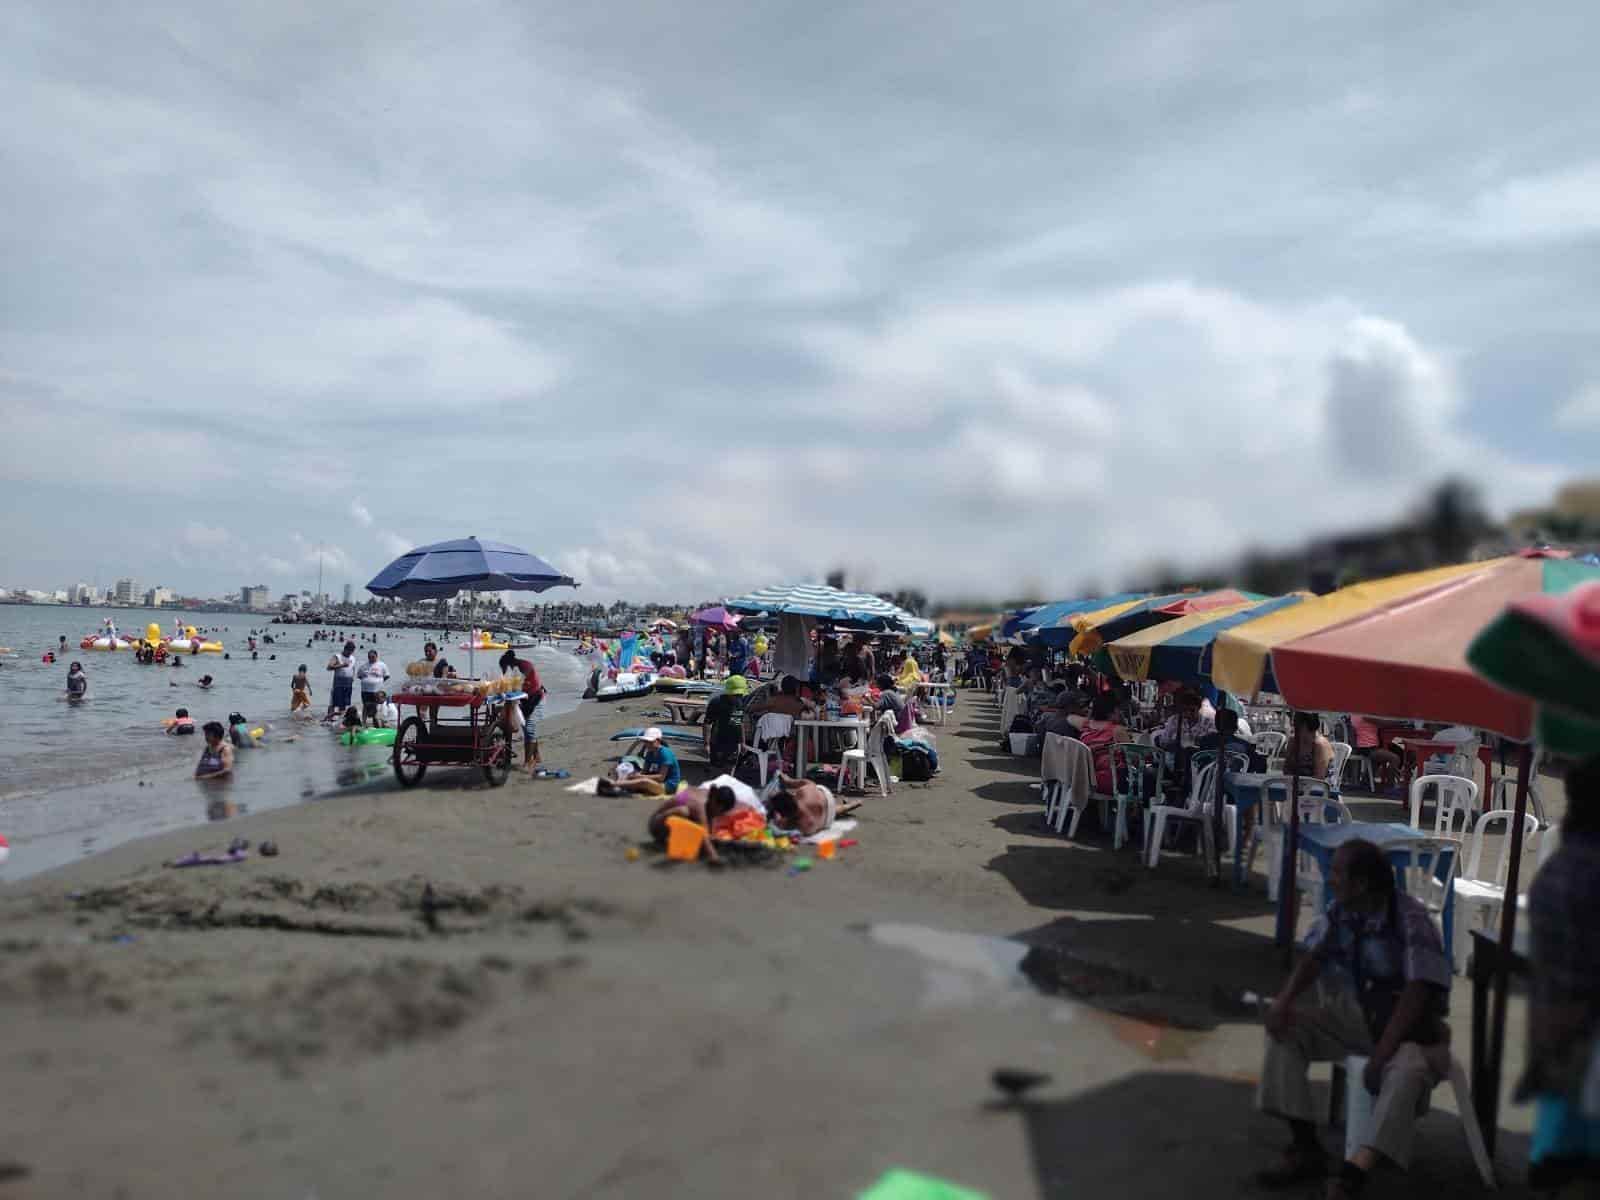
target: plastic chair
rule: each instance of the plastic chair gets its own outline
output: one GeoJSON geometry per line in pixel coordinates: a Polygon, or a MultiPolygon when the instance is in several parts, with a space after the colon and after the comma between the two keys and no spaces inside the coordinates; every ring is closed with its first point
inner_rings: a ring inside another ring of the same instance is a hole
{"type": "MultiPolygon", "coordinates": [[[[1429,913],[1447,927],[1445,932],[1450,934],[1453,921],[1448,911],[1453,891],[1453,878],[1459,867],[1461,842],[1445,837],[1419,837],[1389,844],[1385,849],[1386,857],[1393,861],[1404,855],[1408,860],[1397,868],[1405,893],[1423,902],[1429,913]]],[[[1446,950],[1451,950],[1451,941],[1446,941],[1446,950]]]]}
{"type": "Polygon", "coordinates": [[[1186,806],[1154,805],[1149,809],[1146,823],[1144,856],[1148,868],[1154,869],[1159,861],[1161,844],[1168,819],[1201,822],[1205,817],[1204,807],[1211,794],[1216,768],[1215,762],[1206,762],[1197,769],[1191,768],[1192,782],[1190,797],[1186,806]]]}
{"type": "MultiPolygon", "coordinates": [[[[1453,883],[1455,901],[1481,917],[1481,927],[1487,931],[1494,928],[1503,903],[1510,862],[1511,833],[1514,811],[1496,808],[1480,817],[1473,831],[1465,871],[1456,873],[1453,883]],[[1481,874],[1485,835],[1493,825],[1503,825],[1504,829],[1493,873],[1490,877],[1481,874]]],[[[1524,836],[1522,850],[1526,854],[1539,832],[1538,821],[1531,813],[1524,813],[1524,836]]]]}
{"type": "Polygon", "coordinates": [[[1423,775],[1414,780],[1410,788],[1410,825],[1421,830],[1421,809],[1424,792],[1431,786],[1437,793],[1433,832],[1435,836],[1463,840],[1472,827],[1479,788],[1474,781],[1455,775],[1423,775]]]}
{"type": "MultiPolygon", "coordinates": [[[[1054,756],[1047,752],[1041,755],[1041,788],[1045,802],[1044,818],[1047,825],[1053,825],[1057,833],[1064,833],[1070,839],[1075,837],[1079,821],[1086,805],[1075,807],[1071,804],[1072,796],[1066,790],[1064,780],[1043,775],[1044,764],[1054,761],[1054,756]],[[1067,813],[1071,811],[1070,824],[1067,813]]],[[[1092,758],[1092,751],[1077,739],[1060,734],[1050,733],[1043,738],[1047,746],[1051,739],[1060,738],[1065,742],[1077,743],[1092,758]]]]}
{"type": "Polygon", "coordinates": [[[1269,760],[1282,755],[1288,739],[1285,733],[1275,730],[1258,731],[1254,735],[1254,744],[1257,750],[1261,755],[1269,760]]]}
{"type": "MultiPolygon", "coordinates": [[[[1513,810],[1516,796],[1516,777],[1505,775],[1496,780],[1491,795],[1491,802],[1490,806],[1492,810],[1513,810]]],[[[1540,828],[1547,828],[1549,824],[1537,786],[1530,781],[1528,792],[1528,808],[1536,816],[1540,828]]]]}
{"type": "Polygon", "coordinates": [[[1340,741],[1330,743],[1333,755],[1328,774],[1328,780],[1336,796],[1341,791],[1344,772],[1353,752],[1353,748],[1348,742],[1340,741]]]}
{"type": "MultiPolygon", "coordinates": [[[[741,741],[740,756],[747,752],[755,755],[758,765],[760,786],[764,788],[768,780],[769,755],[773,753],[772,743],[780,744],[793,734],[793,717],[787,714],[769,712],[762,715],[757,722],[749,745],[741,741]]],[[[781,761],[781,749],[779,755],[781,761]]]]}
{"type": "Polygon", "coordinates": [[[851,782],[862,791],[866,792],[866,774],[869,764],[877,775],[880,795],[887,796],[890,792],[890,775],[885,747],[895,728],[895,719],[889,712],[878,717],[869,731],[863,748],[848,749],[843,752],[838,774],[838,784],[841,788],[851,782]]]}
{"type": "MultiPolygon", "coordinates": [[[[1154,794],[1160,795],[1165,770],[1164,756],[1151,745],[1136,743],[1115,743],[1111,748],[1113,791],[1110,797],[1102,797],[1102,825],[1108,824],[1110,805],[1115,804],[1115,819],[1112,848],[1116,851],[1130,840],[1127,817],[1130,810],[1144,811],[1148,798],[1145,793],[1145,772],[1147,768],[1154,768],[1154,794]]],[[[1148,815],[1142,820],[1148,825],[1148,815]]]]}
{"type": "MultiPolygon", "coordinates": [[[[1367,1056],[1353,1055],[1344,1060],[1345,1132],[1345,1158],[1349,1160],[1362,1145],[1369,1144],[1372,1135],[1371,1124],[1375,1098],[1360,1083],[1368,1061],[1367,1056]]],[[[1471,1155],[1486,1187],[1492,1190],[1498,1185],[1477,1118],[1467,1074],[1459,1058],[1452,1054],[1448,1079],[1471,1155]]]]}

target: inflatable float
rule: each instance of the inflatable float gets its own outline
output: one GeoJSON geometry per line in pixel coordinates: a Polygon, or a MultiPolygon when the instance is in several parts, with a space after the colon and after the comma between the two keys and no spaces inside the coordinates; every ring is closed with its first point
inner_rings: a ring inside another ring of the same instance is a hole
{"type": "Polygon", "coordinates": [[[600,701],[614,701],[645,696],[653,692],[655,684],[654,675],[636,675],[625,671],[612,679],[602,680],[595,689],[593,699],[600,701]]]}
{"type": "Polygon", "coordinates": [[[102,651],[134,650],[136,645],[134,641],[120,635],[102,635],[83,638],[79,644],[81,650],[102,651]]]}
{"type": "Polygon", "coordinates": [[[391,728],[365,728],[357,731],[345,731],[339,735],[339,741],[345,745],[374,745],[393,746],[398,730],[391,728]]]}
{"type": "MultiPolygon", "coordinates": [[[[194,626],[184,626],[181,633],[164,639],[169,652],[177,654],[221,653],[225,650],[221,641],[207,640],[201,637],[194,626]]],[[[159,636],[159,628],[152,624],[147,630],[147,638],[152,630],[159,636]]]]}
{"type": "Polygon", "coordinates": [[[510,642],[493,640],[486,631],[473,631],[468,640],[458,644],[459,649],[485,651],[504,650],[510,648],[510,642]]]}

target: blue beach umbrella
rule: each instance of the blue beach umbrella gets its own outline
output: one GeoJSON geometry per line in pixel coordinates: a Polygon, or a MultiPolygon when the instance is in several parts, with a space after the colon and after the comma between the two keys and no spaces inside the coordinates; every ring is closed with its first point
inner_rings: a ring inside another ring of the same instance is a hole
{"type": "MultiPolygon", "coordinates": [[[[415,600],[452,598],[467,590],[475,597],[478,591],[523,591],[540,592],[556,586],[578,587],[578,583],[535,555],[512,545],[470,537],[422,546],[403,554],[378,573],[366,586],[375,595],[415,600]]],[[[469,640],[469,670],[474,669],[476,659],[469,640]]]]}

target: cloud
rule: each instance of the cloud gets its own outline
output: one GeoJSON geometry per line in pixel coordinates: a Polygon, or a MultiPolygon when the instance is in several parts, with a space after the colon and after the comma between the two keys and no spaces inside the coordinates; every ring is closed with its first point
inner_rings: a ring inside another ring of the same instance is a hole
{"type": "Polygon", "coordinates": [[[397,0],[380,23],[335,14],[309,42],[297,6],[193,12],[168,0],[106,12],[26,0],[0,49],[11,120],[0,125],[1,245],[12,287],[0,298],[0,500],[14,516],[0,535],[11,583],[77,580],[93,564],[137,574],[145,553],[182,555],[171,583],[198,595],[231,590],[248,565],[285,580],[359,581],[417,543],[476,533],[531,547],[588,583],[583,597],[698,598],[846,567],[857,581],[965,594],[1107,582],[1151,557],[1210,562],[1234,548],[1392,516],[1445,471],[1466,471],[1501,509],[1592,463],[1577,432],[1597,424],[1587,391],[1597,314],[1588,252],[1600,228],[1586,6],[1547,5],[1537,23],[1482,5],[1380,33],[1368,0],[1322,14],[1312,39],[1293,5],[1141,5],[1086,25],[1064,6],[1024,5],[999,24],[950,5],[907,25],[867,6],[838,10],[797,35],[777,12],[713,1],[618,22],[598,7],[480,0],[471,13],[397,0]]]}
{"type": "Polygon", "coordinates": [[[416,547],[415,543],[389,530],[379,530],[377,536],[378,543],[391,559],[404,554],[416,547]]]}
{"type": "Polygon", "coordinates": [[[1600,384],[1591,384],[1582,387],[1571,395],[1554,413],[1554,423],[1558,429],[1573,431],[1600,431],[1600,384]]]}

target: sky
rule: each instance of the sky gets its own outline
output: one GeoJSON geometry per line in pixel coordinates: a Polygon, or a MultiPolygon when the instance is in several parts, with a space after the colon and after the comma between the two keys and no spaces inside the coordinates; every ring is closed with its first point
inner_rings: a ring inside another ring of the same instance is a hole
{"type": "Polygon", "coordinates": [[[1154,558],[1196,564],[1396,515],[1445,473],[1465,474],[1496,513],[1541,501],[1600,456],[1600,107],[1593,104],[1590,6],[1338,3],[783,4],[756,0],[588,5],[501,0],[103,5],[82,0],[20,0],[0,16],[0,195],[0,426],[0,585],[54,587],[127,575],[205,595],[259,582],[276,591],[364,582],[411,545],[469,534],[521,544],[583,582],[582,600],[697,600],[845,569],[851,587],[920,589],[950,600],[1107,587],[1154,558]]]}

